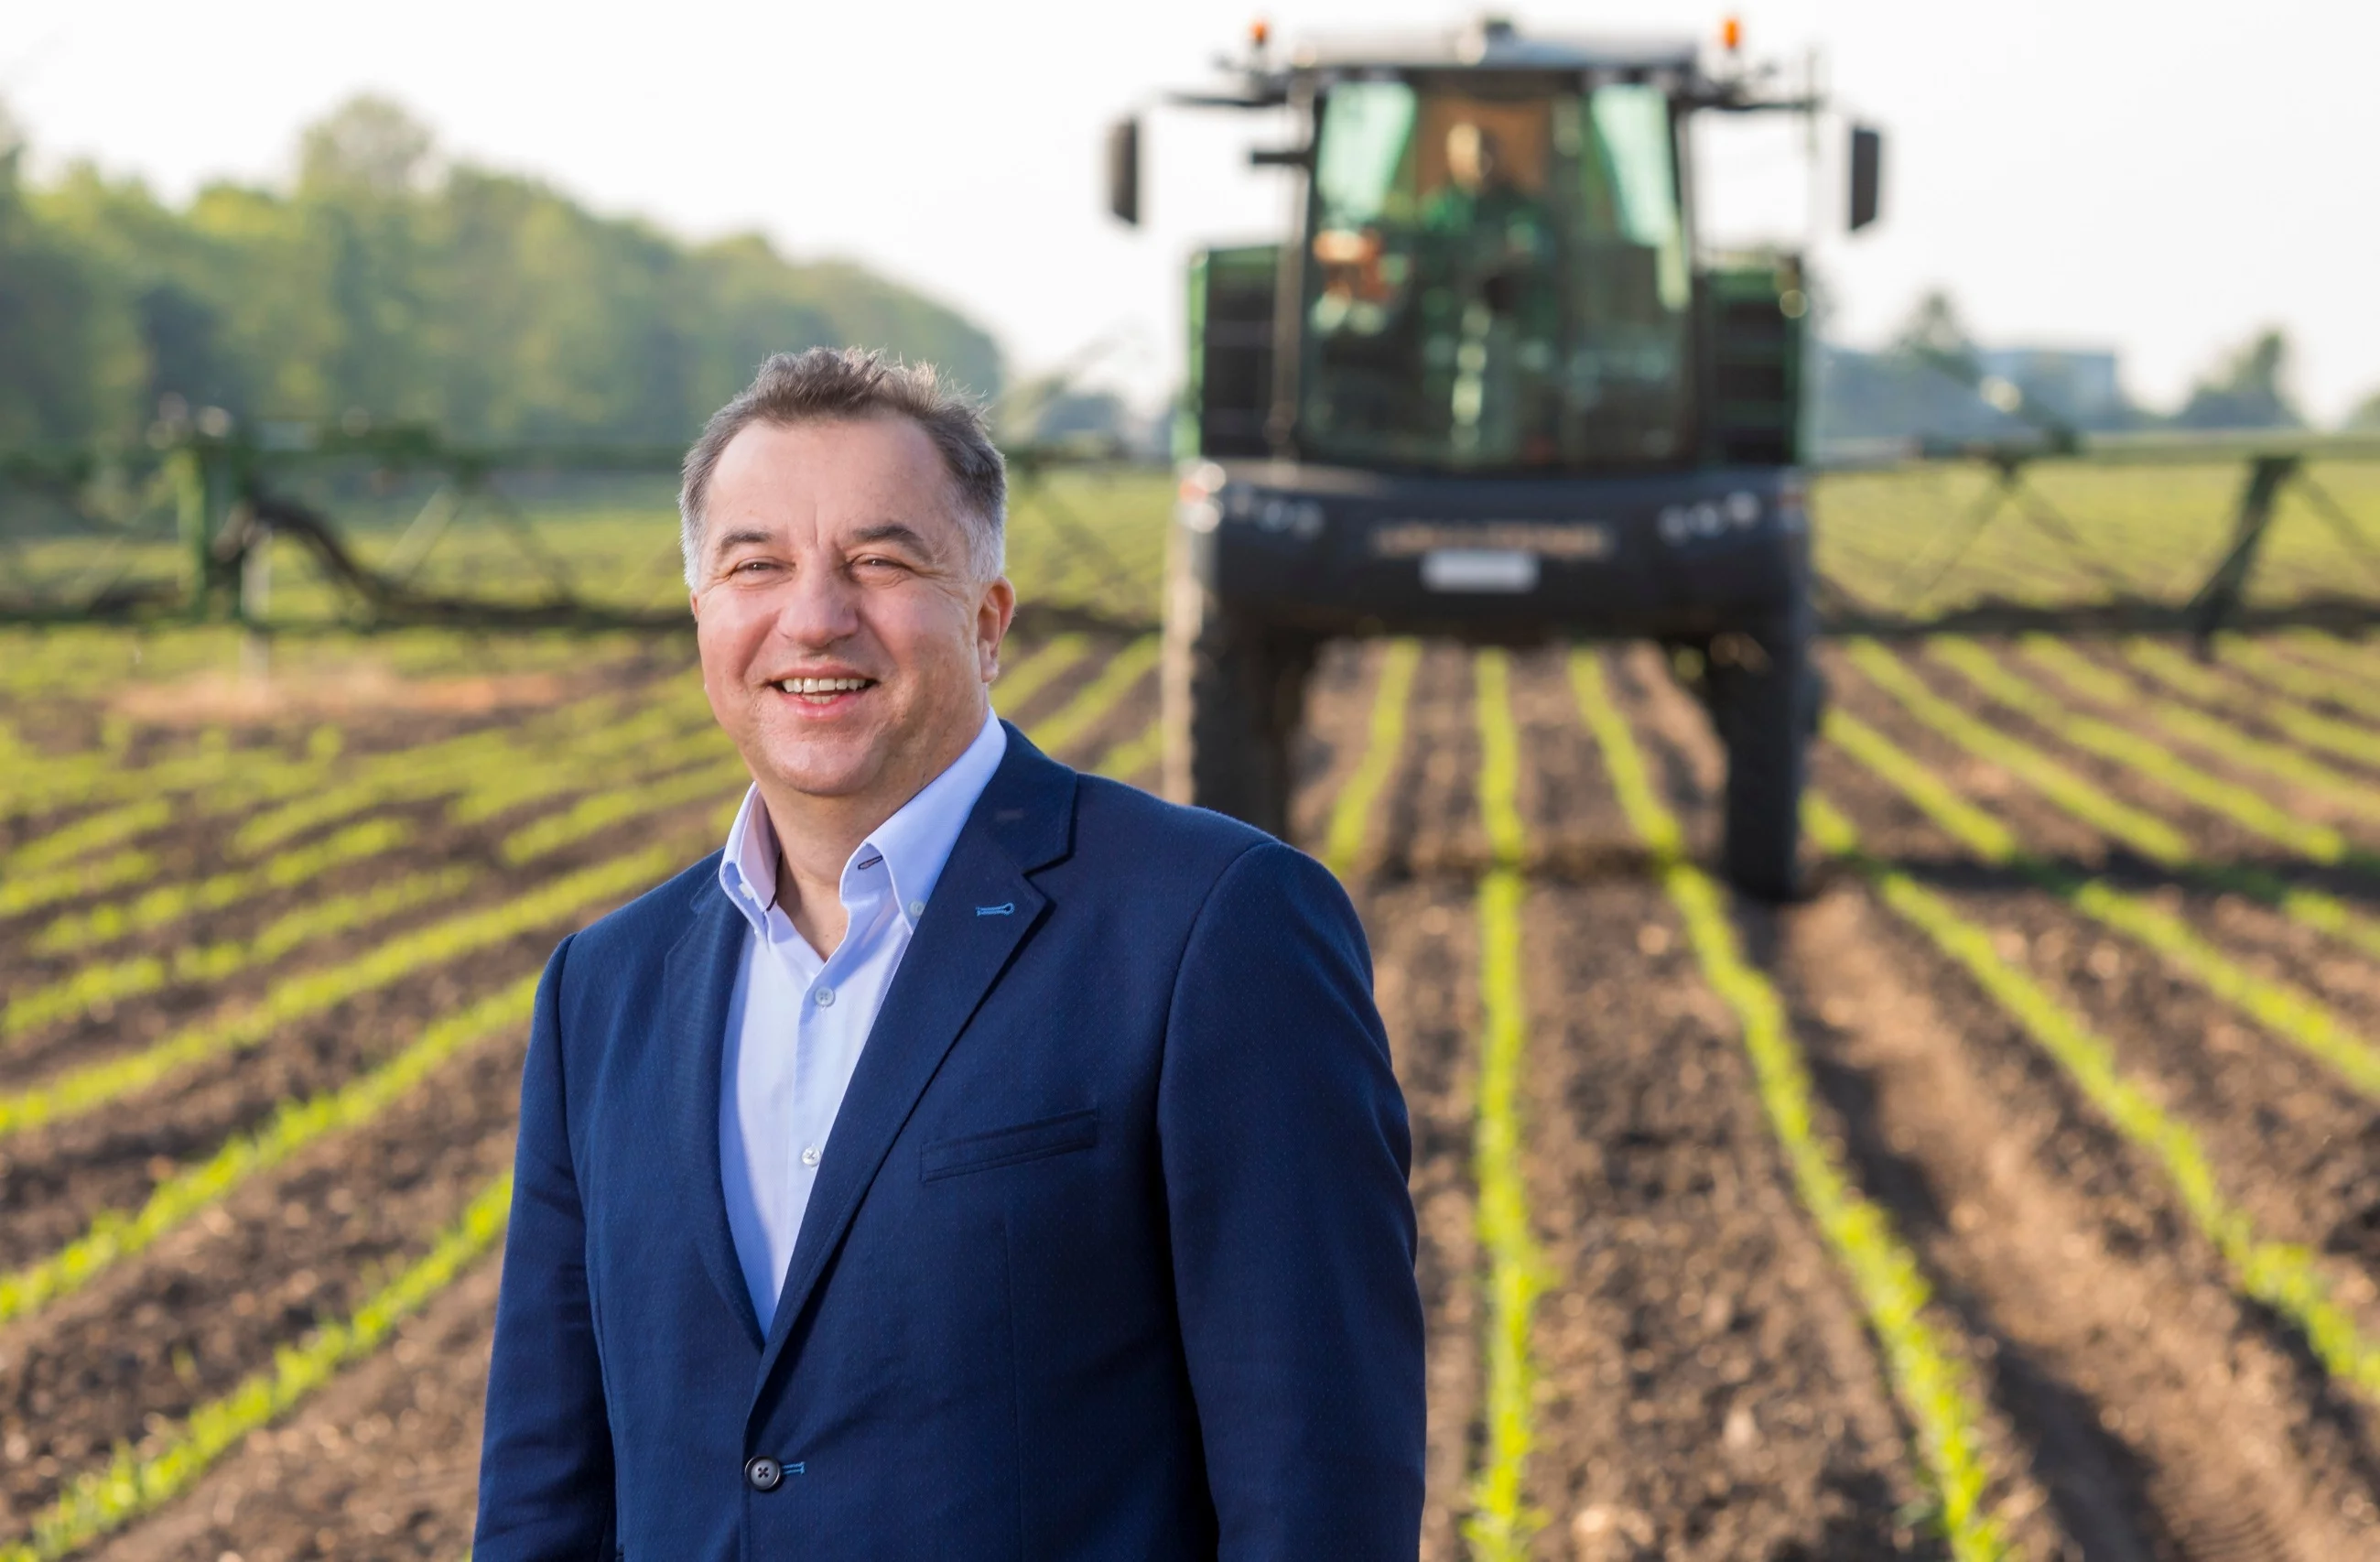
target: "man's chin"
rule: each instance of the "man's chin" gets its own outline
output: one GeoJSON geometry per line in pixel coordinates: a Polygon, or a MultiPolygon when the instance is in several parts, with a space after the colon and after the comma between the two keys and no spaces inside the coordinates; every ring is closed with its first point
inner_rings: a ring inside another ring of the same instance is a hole
{"type": "Polygon", "coordinates": [[[811,755],[796,757],[768,755],[766,774],[776,787],[803,797],[822,799],[850,799],[866,795],[879,783],[884,767],[871,756],[832,757],[811,755]]]}
{"type": "Polygon", "coordinates": [[[764,733],[756,751],[746,751],[757,774],[793,792],[823,799],[861,796],[883,783],[891,757],[882,733],[873,731],[779,730],[764,733]]]}

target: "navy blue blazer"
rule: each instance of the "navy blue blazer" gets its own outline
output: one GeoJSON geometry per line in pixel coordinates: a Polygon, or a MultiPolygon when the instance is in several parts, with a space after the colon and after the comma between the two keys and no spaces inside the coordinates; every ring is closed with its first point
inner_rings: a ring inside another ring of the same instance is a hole
{"type": "Polygon", "coordinates": [[[746,927],[717,885],[715,855],[566,941],[552,955],[535,1006],[486,1419],[475,1562],[916,1559],[1413,1558],[1423,1494],[1424,1365],[1406,1117],[1370,990],[1368,953],[1353,908],[1327,870],[1253,829],[1056,764],[1011,728],[1007,754],[967,822],[879,1015],[834,1125],[770,1330],[759,1328],[731,1243],[717,1136],[725,1019],[746,927]]]}

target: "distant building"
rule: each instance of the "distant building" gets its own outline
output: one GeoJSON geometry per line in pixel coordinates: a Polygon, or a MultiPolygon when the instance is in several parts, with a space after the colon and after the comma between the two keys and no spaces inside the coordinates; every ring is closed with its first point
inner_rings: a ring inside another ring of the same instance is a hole
{"type": "Polygon", "coordinates": [[[2130,409],[2121,392],[2119,356],[2114,350],[2009,347],[1978,349],[1975,359],[1986,375],[2015,384],[2028,399],[2081,429],[2119,428],[2130,419],[2130,409]]]}
{"type": "Polygon", "coordinates": [[[1963,355],[1977,372],[1972,382],[1912,351],[1898,348],[1871,352],[1819,343],[1812,356],[1809,384],[1811,436],[1819,449],[1922,440],[1976,441],[2022,437],[2037,432],[2036,425],[2010,409],[2028,406],[2082,431],[2104,431],[2135,426],[2143,420],[2122,393],[2119,356],[2113,350],[2016,347],[1966,348],[1963,355]]]}

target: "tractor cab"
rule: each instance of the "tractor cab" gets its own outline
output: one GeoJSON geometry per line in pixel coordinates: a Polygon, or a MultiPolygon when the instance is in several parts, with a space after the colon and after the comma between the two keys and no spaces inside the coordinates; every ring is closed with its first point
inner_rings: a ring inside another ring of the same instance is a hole
{"type": "Polygon", "coordinates": [[[1576,472],[1670,462],[1688,447],[1692,288],[1668,94],[1649,81],[1583,86],[1576,79],[1478,71],[1375,77],[1339,83],[1319,100],[1302,273],[1303,358],[1295,376],[1294,421],[1301,449],[1318,460],[1427,471],[1576,472]]]}
{"type": "MultiPolygon", "coordinates": [[[[1803,281],[1794,255],[1698,253],[1685,128],[1696,112],[1819,111],[1814,100],[1770,97],[1751,69],[1706,70],[1693,43],[1536,37],[1492,18],[1440,35],[1323,41],[1277,57],[1260,31],[1223,91],[1177,96],[1188,105],[1288,112],[1297,141],[1251,157],[1299,174],[1294,228],[1281,242],[1202,250],[1189,275],[1191,369],[1176,430],[1184,479],[1169,567],[1166,694],[1170,788],[1276,832],[1286,825],[1290,749],[1316,649],[1330,637],[1427,633],[1488,644],[1646,637],[1670,647],[1730,751],[1725,867],[1741,888],[1772,897],[1794,893],[1803,747],[1817,711],[1810,658],[1809,543],[1798,459],[1803,281]]],[[[1137,121],[1110,135],[1111,210],[1136,224],[1140,192],[1137,121]]],[[[1852,226],[1875,216],[1879,140],[1864,128],[1852,133],[1852,226]]]]}

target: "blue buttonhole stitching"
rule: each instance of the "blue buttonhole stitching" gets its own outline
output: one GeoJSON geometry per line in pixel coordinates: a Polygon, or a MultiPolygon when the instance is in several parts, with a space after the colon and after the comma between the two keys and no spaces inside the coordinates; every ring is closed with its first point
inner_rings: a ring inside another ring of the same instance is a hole
{"type": "Polygon", "coordinates": [[[806,1471],[805,1463],[795,1462],[783,1466],[783,1473],[790,1475],[803,1475],[806,1471]]]}
{"type": "Polygon", "coordinates": [[[980,906],[976,909],[976,914],[980,917],[996,915],[1004,916],[1013,914],[1015,908],[1013,902],[993,906],[980,906]]]}

